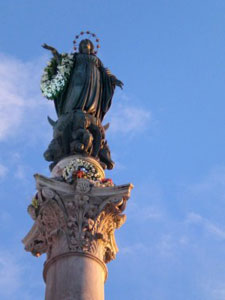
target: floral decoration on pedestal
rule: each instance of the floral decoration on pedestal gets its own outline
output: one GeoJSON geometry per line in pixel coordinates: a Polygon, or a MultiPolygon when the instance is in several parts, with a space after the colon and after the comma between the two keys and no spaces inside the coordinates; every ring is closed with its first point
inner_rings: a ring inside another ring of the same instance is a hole
{"type": "Polygon", "coordinates": [[[64,168],[62,172],[62,179],[68,183],[72,183],[77,179],[88,179],[94,186],[103,187],[107,187],[114,186],[112,179],[106,178],[101,179],[101,175],[99,173],[97,169],[94,165],[87,161],[82,159],[74,159],[65,167],[64,168]]]}

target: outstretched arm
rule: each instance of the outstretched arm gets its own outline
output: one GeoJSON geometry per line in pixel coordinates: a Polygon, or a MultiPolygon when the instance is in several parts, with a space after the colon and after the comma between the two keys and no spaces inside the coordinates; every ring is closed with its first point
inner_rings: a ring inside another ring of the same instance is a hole
{"type": "Polygon", "coordinates": [[[112,74],[109,69],[104,67],[101,61],[99,59],[100,63],[100,67],[102,71],[102,72],[106,73],[109,78],[110,76],[110,79],[113,85],[120,87],[122,89],[123,89],[123,85],[124,85],[122,81],[118,80],[115,75],[112,74]]]}
{"type": "Polygon", "coordinates": [[[122,81],[118,80],[115,76],[112,76],[111,79],[113,84],[114,84],[122,89],[123,89],[123,85],[124,85],[122,81]]]}
{"type": "Polygon", "coordinates": [[[124,85],[122,81],[118,80],[115,75],[111,74],[110,70],[108,68],[104,68],[103,66],[104,70],[110,78],[112,82],[112,84],[114,84],[116,86],[121,87],[119,88],[123,89],[123,85],[124,85]]]}
{"type": "Polygon", "coordinates": [[[56,60],[58,64],[60,64],[61,56],[55,48],[46,44],[45,42],[42,46],[43,48],[48,50],[51,51],[56,60]]]}

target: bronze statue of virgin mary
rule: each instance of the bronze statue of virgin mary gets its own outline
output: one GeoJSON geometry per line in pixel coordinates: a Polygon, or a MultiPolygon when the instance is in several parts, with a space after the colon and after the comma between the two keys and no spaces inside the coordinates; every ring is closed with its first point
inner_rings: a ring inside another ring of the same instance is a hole
{"type": "MultiPolygon", "coordinates": [[[[101,61],[94,53],[94,44],[88,39],[83,39],[79,45],[79,52],[73,54],[73,61],[74,61],[69,80],[64,90],[55,100],[55,106],[58,116],[79,109],[94,116],[102,121],[110,107],[116,84],[122,88],[123,83],[117,79],[114,75],[112,75],[108,69],[104,67],[101,61]]],[[[60,64],[61,57],[59,53],[53,48],[45,44],[44,43],[43,47],[52,51],[57,63],[60,64]]]]}
{"type": "Polygon", "coordinates": [[[110,108],[114,91],[116,86],[122,88],[123,83],[110,73],[108,69],[104,67],[101,61],[96,55],[92,41],[89,39],[82,39],[79,45],[79,51],[72,54],[59,54],[55,48],[44,44],[43,48],[51,50],[53,57],[42,78],[42,93],[49,99],[54,100],[55,108],[59,119],[54,123],[50,118],[50,122],[54,128],[53,139],[44,155],[47,161],[53,161],[53,166],[63,157],[78,153],[95,157],[99,160],[103,167],[110,169],[115,165],[111,159],[109,148],[105,139],[105,129],[102,125],[102,121],[105,115],[110,108]]]}

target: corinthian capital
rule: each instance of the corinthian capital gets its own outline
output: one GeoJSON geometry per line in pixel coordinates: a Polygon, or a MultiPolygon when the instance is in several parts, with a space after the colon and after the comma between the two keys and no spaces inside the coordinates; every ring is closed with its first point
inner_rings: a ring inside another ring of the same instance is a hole
{"type": "Polygon", "coordinates": [[[30,206],[28,207],[28,211],[34,220],[34,224],[30,231],[23,240],[26,250],[31,252],[34,256],[39,256],[43,253],[47,253],[47,259],[51,259],[58,255],[70,252],[74,252],[92,255],[106,263],[115,258],[118,249],[116,244],[114,234],[115,230],[125,223],[126,217],[123,213],[132,188],[131,184],[116,186],[97,186],[87,179],[82,178],[78,178],[72,183],[63,182],[55,178],[47,178],[37,174],[35,177],[38,191],[30,206]]]}

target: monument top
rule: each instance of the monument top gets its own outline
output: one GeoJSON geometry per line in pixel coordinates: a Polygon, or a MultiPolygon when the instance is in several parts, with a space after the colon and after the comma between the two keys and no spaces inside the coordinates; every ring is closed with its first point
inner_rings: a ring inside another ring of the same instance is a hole
{"type": "MultiPolygon", "coordinates": [[[[85,33],[91,37],[87,39],[82,39],[79,44],[78,51],[71,54],[65,53],[60,54],[54,47],[44,44],[42,46],[54,55],[44,70],[41,81],[41,89],[44,96],[48,99],[54,101],[55,108],[58,118],[57,122],[49,118],[50,123],[53,127],[53,139],[44,154],[45,160],[54,162],[50,166],[50,170],[63,158],[71,155],[78,154],[92,157],[98,160],[103,168],[111,169],[115,166],[111,158],[110,150],[105,137],[105,132],[110,124],[103,126],[102,122],[111,105],[114,92],[116,86],[123,87],[123,83],[119,80],[107,69],[96,55],[97,51],[90,39],[94,37],[97,44],[99,40],[94,33],[88,32],[82,32],[76,36],[76,40],[85,33]]],[[[100,47],[98,43],[97,49],[100,47]]]]}

